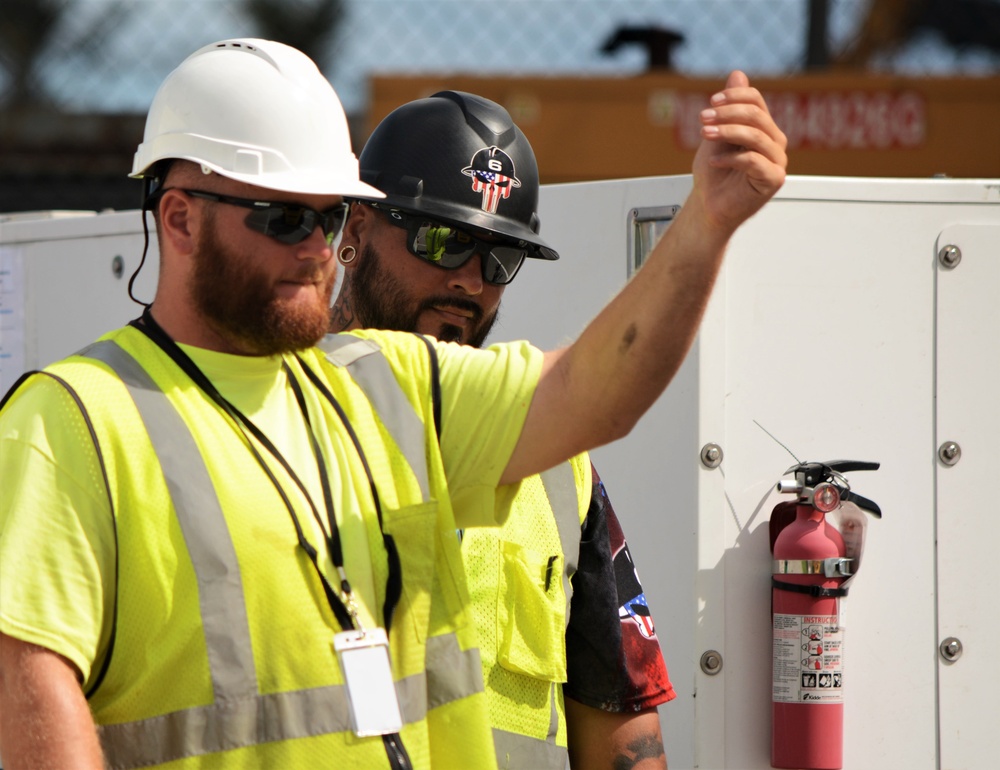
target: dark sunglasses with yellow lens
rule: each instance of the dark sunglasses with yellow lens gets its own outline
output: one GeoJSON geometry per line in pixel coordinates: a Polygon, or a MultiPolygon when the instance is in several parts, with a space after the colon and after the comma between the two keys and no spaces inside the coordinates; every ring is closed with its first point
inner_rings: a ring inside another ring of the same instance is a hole
{"type": "Polygon", "coordinates": [[[424,215],[408,212],[394,208],[387,208],[373,202],[365,203],[382,212],[391,224],[405,230],[407,234],[406,248],[413,255],[435,266],[451,270],[459,268],[476,254],[481,254],[482,280],[495,285],[506,285],[512,281],[531,250],[530,245],[485,240],[455,226],[430,219],[424,215]]]}
{"type": "Polygon", "coordinates": [[[247,228],[265,235],[285,244],[297,244],[307,239],[314,231],[317,226],[321,228],[329,245],[343,228],[349,209],[348,203],[340,203],[322,212],[297,204],[254,200],[183,188],[164,188],[161,193],[169,189],[176,189],[192,197],[244,208],[252,210],[243,221],[247,228]]]}

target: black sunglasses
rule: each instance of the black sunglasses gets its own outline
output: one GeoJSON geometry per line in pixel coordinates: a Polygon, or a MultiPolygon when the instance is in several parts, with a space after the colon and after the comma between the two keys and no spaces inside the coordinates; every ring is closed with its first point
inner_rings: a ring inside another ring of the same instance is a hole
{"type": "Polygon", "coordinates": [[[373,202],[365,202],[386,215],[389,222],[395,226],[407,230],[406,246],[411,254],[435,266],[451,270],[459,268],[477,253],[481,255],[482,277],[488,284],[505,285],[512,281],[529,253],[531,246],[511,243],[499,243],[482,239],[452,225],[432,220],[423,215],[407,212],[393,208],[384,208],[373,202]]]}
{"type": "Polygon", "coordinates": [[[271,237],[284,244],[297,244],[308,238],[317,226],[321,228],[329,245],[342,229],[346,220],[349,209],[348,203],[340,203],[322,212],[296,204],[253,200],[183,188],[166,188],[179,190],[193,197],[251,209],[244,222],[249,229],[271,237]]]}

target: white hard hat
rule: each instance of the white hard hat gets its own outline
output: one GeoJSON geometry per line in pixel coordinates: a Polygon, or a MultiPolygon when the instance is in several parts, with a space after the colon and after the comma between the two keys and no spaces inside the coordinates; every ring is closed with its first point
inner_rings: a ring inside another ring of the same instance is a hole
{"type": "Polygon", "coordinates": [[[166,78],[153,99],[147,118],[143,140],[134,157],[132,178],[152,176],[156,162],[167,159],[187,159],[226,177],[268,189],[307,194],[385,197],[375,188],[360,181],[357,157],[353,154],[345,112],[333,88],[309,57],[292,47],[272,41],[256,39],[231,39],[207,45],[189,56],[166,78]]]}

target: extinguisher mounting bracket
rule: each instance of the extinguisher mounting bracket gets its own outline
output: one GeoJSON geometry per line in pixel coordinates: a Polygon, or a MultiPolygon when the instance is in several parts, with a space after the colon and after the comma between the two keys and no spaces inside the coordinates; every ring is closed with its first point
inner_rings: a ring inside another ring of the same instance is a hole
{"type": "Polygon", "coordinates": [[[833,557],[819,560],[773,560],[773,574],[823,575],[828,578],[845,577],[852,575],[851,566],[853,559],[842,557],[833,557]]]}
{"type": "Polygon", "coordinates": [[[828,587],[812,584],[787,583],[772,576],[772,587],[780,591],[805,594],[818,598],[841,598],[847,596],[849,590],[846,585],[842,585],[835,587],[828,587]]]}

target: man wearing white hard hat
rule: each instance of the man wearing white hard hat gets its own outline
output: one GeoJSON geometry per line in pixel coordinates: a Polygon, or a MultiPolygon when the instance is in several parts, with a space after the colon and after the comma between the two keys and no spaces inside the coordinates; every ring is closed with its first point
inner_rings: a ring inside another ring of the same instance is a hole
{"type": "Polygon", "coordinates": [[[132,175],[148,180],[146,207],[155,213],[161,267],[155,299],[136,320],[76,354],[16,383],[0,405],[0,747],[6,770],[27,766],[101,768],[494,767],[495,762],[456,529],[489,525],[518,480],[627,433],[667,384],[687,353],[731,234],[773,195],[785,176],[784,138],[743,73],[734,73],[702,117],[704,141],[696,159],[694,192],[642,271],[569,348],[544,353],[523,342],[476,350],[403,333],[363,331],[325,337],[336,264],[332,248],[346,215],[342,196],[382,197],[359,180],[342,109],[332,89],[308,58],[287,46],[263,40],[227,40],[196,51],[169,76],[154,99],[132,175]]]}

